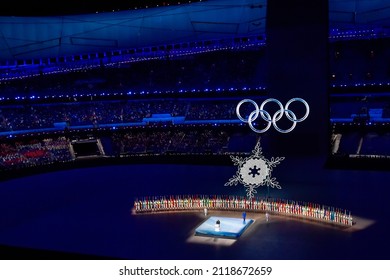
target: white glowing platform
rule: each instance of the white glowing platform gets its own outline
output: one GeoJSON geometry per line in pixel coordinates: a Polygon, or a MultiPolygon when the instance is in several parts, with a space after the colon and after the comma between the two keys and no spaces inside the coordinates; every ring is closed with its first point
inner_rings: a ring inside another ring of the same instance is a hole
{"type": "Polygon", "coordinates": [[[248,219],[244,222],[242,218],[221,217],[215,216],[211,216],[204,222],[200,226],[195,229],[195,235],[211,236],[215,237],[228,238],[237,238],[241,236],[244,232],[254,221],[253,219],[248,219]],[[220,227],[216,226],[218,219],[220,222],[220,227]]]}

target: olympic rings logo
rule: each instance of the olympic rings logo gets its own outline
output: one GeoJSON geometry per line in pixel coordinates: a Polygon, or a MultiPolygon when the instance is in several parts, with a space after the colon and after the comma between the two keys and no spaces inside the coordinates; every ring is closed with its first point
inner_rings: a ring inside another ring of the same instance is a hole
{"type": "Polygon", "coordinates": [[[289,133],[295,128],[297,123],[304,121],[308,117],[310,110],[308,103],[304,99],[300,98],[293,98],[288,101],[284,107],[279,100],[273,98],[269,98],[262,102],[260,106],[254,101],[250,99],[245,99],[239,102],[236,108],[236,113],[239,119],[243,122],[247,123],[252,130],[257,133],[263,133],[267,131],[273,125],[276,130],[281,133],[289,133]],[[296,115],[289,108],[290,104],[296,101],[298,101],[304,104],[306,111],[305,115],[301,118],[297,119],[296,115]],[[241,105],[248,102],[255,106],[255,110],[250,113],[247,119],[243,118],[240,113],[240,109],[241,105]],[[288,120],[292,121],[292,126],[287,129],[282,129],[278,127],[277,123],[283,116],[285,114],[288,120]],[[274,102],[281,108],[274,113],[272,117],[265,109],[264,111],[264,106],[270,102],[274,102]],[[264,129],[260,130],[254,127],[253,123],[259,116],[260,115],[263,120],[267,122],[267,125],[264,129]]]}

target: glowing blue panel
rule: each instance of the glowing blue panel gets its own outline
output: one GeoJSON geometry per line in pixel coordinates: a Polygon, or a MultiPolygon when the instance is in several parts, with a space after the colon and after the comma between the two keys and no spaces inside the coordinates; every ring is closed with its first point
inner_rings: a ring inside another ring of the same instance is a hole
{"type": "Polygon", "coordinates": [[[216,216],[212,216],[209,218],[198,227],[196,228],[195,233],[197,235],[202,235],[218,237],[223,238],[237,238],[241,236],[244,232],[254,221],[253,219],[248,219],[244,222],[242,218],[220,217],[216,216]],[[216,226],[218,221],[220,222],[219,226],[216,226]]]}
{"type": "Polygon", "coordinates": [[[0,60],[6,61],[41,58],[58,57],[97,52],[109,51],[180,43],[185,42],[221,39],[249,36],[265,35],[266,0],[207,0],[209,1],[155,8],[69,16],[41,17],[0,17],[0,31],[2,35],[0,41],[0,60]]]}

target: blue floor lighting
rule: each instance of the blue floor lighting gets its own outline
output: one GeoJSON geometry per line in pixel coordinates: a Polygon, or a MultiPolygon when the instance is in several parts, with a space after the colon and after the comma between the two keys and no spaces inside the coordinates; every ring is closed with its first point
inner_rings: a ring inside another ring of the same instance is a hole
{"type": "Polygon", "coordinates": [[[237,238],[241,236],[244,232],[254,221],[253,219],[248,219],[244,222],[242,218],[235,218],[225,217],[211,216],[204,222],[200,226],[195,229],[195,235],[212,236],[222,238],[237,238]]]}

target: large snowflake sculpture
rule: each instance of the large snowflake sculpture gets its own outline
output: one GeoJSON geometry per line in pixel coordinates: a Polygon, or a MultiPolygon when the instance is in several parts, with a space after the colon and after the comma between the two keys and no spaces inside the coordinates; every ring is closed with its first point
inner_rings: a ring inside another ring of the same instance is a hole
{"type": "Polygon", "coordinates": [[[253,198],[255,193],[257,193],[256,189],[260,186],[269,186],[275,188],[281,189],[281,187],[274,177],[272,177],[271,173],[274,167],[280,163],[285,157],[272,157],[271,160],[267,160],[262,154],[262,149],[260,145],[260,140],[258,140],[254,149],[250,157],[244,158],[233,156],[231,156],[233,163],[238,166],[238,169],[235,176],[232,177],[224,186],[235,186],[239,183],[243,184],[246,188],[247,197],[253,198]]]}

